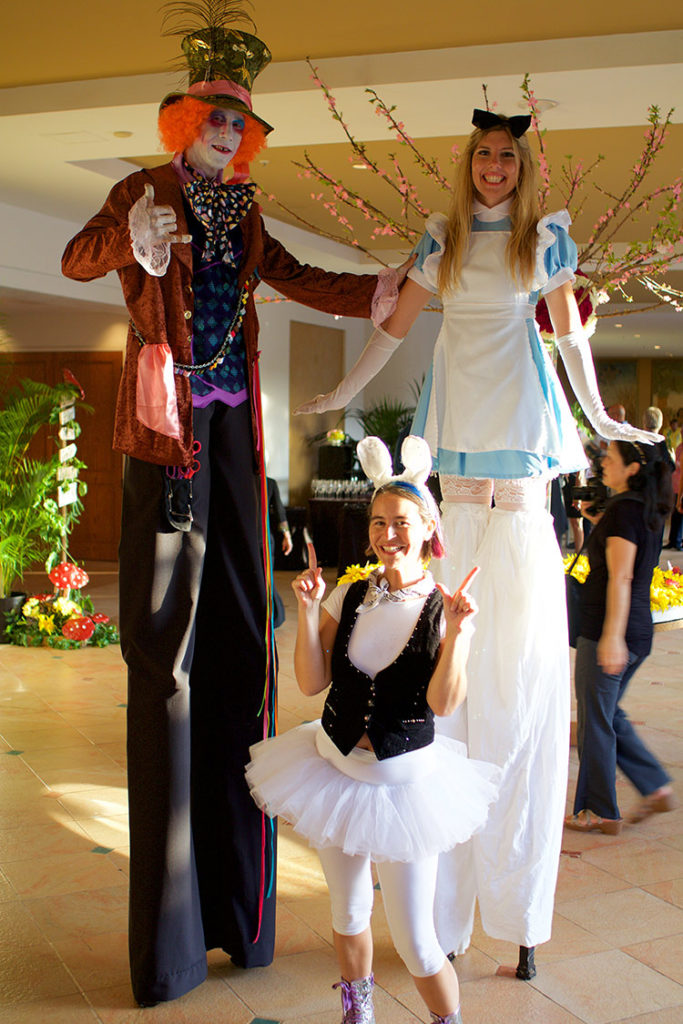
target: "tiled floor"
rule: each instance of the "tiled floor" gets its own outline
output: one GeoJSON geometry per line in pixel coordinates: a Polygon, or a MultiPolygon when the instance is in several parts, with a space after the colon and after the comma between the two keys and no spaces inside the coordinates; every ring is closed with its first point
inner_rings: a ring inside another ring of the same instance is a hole
{"type": "MultiPolygon", "coordinates": [[[[152,1024],[340,1024],[339,996],[330,987],[337,974],[330,942],[330,922],[324,883],[316,858],[287,827],[281,827],[278,934],[275,963],[269,968],[243,972],[231,966],[223,954],[211,952],[209,981],[180,1000],[143,1011],[133,1003],[128,982],[126,943],[127,828],[124,730],[125,678],[118,648],[73,651],[27,650],[0,646],[0,1024],[132,1024],[143,1020],[152,1024]]],[[[514,980],[498,969],[514,963],[516,951],[476,930],[470,951],[457,962],[466,1024],[612,1024],[679,1024],[683,1019],[683,809],[625,829],[618,838],[565,833],[552,941],[537,951],[538,975],[530,984],[514,980]]],[[[633,681],[627,707],[683,792],[683,632],[658,633],[653,653],[633,681]]],[[[391,945],[378,892],[375,920],[378,1023],[399,1024],[425,1020],[427,1015],[391,945]]],[[[281,660],[280,725],[282,730],[317,714],[321,700],[301,697],[292,678],[293,614],[287,574],[278,574],[278,586],[288,606],[288,620],[278,633],[281,660]]],[[[115,613],[115,575],[100,565],[89,587],[99,609],[115,613]]],[[[623,804],[627,809],[635,797],[622,782],[623,804]]],[[[572,750],[570,777],[575,778],[576,756],[572,750]]]]}

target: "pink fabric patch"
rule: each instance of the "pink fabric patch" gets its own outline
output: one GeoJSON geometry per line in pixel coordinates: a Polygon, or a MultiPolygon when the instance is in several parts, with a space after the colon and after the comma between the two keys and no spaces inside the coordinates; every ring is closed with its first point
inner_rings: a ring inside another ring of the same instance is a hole
{"type": "Polygon", "coordinates": [[[398,302],[398,274],[395,268],[384,268],[379,271],[377,285],[371,303],[371,317],[374,327],[380,326],[395,310],[398,302]]]}
{"type": "Polygon", "coordinates": [[[181,438],[172,355],[168,343],[144,345],[139,352],[136,397],[136,414],[139,421],[150,429],[177,440],[181,438]]]}

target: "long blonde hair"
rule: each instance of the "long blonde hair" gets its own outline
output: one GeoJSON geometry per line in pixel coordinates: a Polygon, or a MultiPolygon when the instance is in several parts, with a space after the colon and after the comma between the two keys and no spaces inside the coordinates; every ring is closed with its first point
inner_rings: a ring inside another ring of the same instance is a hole
{"type": "MultiPolygon", "coordinates": [[[[508,131],[510,142],[519,160],[519,176],[512,200],[510,214],[512,229],[506,248],[506,261],[511,276],[527,288],[531,285],[535,262],[537,234],[536,228],[540,217],[538,202],[535,161],[527,140],[524,136],[517,139],[508,131]]],[[[451,204],[446,229],[445,250],[440,263],[437,282],[441,294],[457,291],[465,253],[469,244],[472,222],[472,206],[476,197],[471,171],[473,154],[484,137],[493,131],[506,130],[504,117],[500,126],[484,130],[476,128],[470,135],[465,150],[457,164],[451,204]]]]}

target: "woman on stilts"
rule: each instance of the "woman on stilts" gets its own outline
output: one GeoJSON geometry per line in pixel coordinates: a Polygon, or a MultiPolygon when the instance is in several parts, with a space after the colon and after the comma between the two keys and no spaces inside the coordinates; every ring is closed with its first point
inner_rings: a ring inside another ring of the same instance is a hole
{"type": "Polygon", "coordinates": [[[482,620],[469,653],[468,674],[473,683],[464,713],[443,724],[442,729],[467,740],[470,756],[499,764],[503,773],[501,795],[484,828],[471,843],[441,857],[438,902],[440,939],[454,953],[464,952],[470,942],[476,897],[486,933],[520,946],[517,977],[534,976],[533,948],[550,937],[566,789],[569,736],[569,666],[563,566],[546,503],[547,484],[554,476],[583,468],[587,463],[565,396],[534,322],[535,303],[544,296],[570,383],[588,418],[602,437],[651,441],[653,436],[608,418],[599,394],[591,354],[572,289],[577,251],[567,232],[570,222],[566,211],[539,217],[534,159],[525,136],[531,118],[474,110],[475,129],[458,164],[450,213],[431,215],[395,312],[374,333],[355,366],[334,391],[300,407],[300,413],[342,408],[382,368],[428,301],[438,294],[443,304],[443,320],[412,428],[427,439],[441,483],[444,530],[449,555],[439,576],[451,588],[471,563],[483,569],[473,588],[482,620]]]}

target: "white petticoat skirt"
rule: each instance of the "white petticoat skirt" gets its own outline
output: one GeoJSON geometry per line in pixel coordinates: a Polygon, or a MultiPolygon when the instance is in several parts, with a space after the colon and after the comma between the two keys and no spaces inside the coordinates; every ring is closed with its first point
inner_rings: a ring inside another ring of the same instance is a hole
{"type": "Polygon", "coordinates": [[[379,761],[373,752],[357,748],[344,757],[316,720],[250,747],[252,761],[246,766],[246,777],[256,804],[271,817],[282,816],[315,848],[334,846],[351,855],[369,856],[372,860],[412,862],[453,848],[481,829],[487,820],[489,805],[497,798],[500,770],[492,764],[467,759],[465,744],[439,735],[429,746],[379,761]]]}

